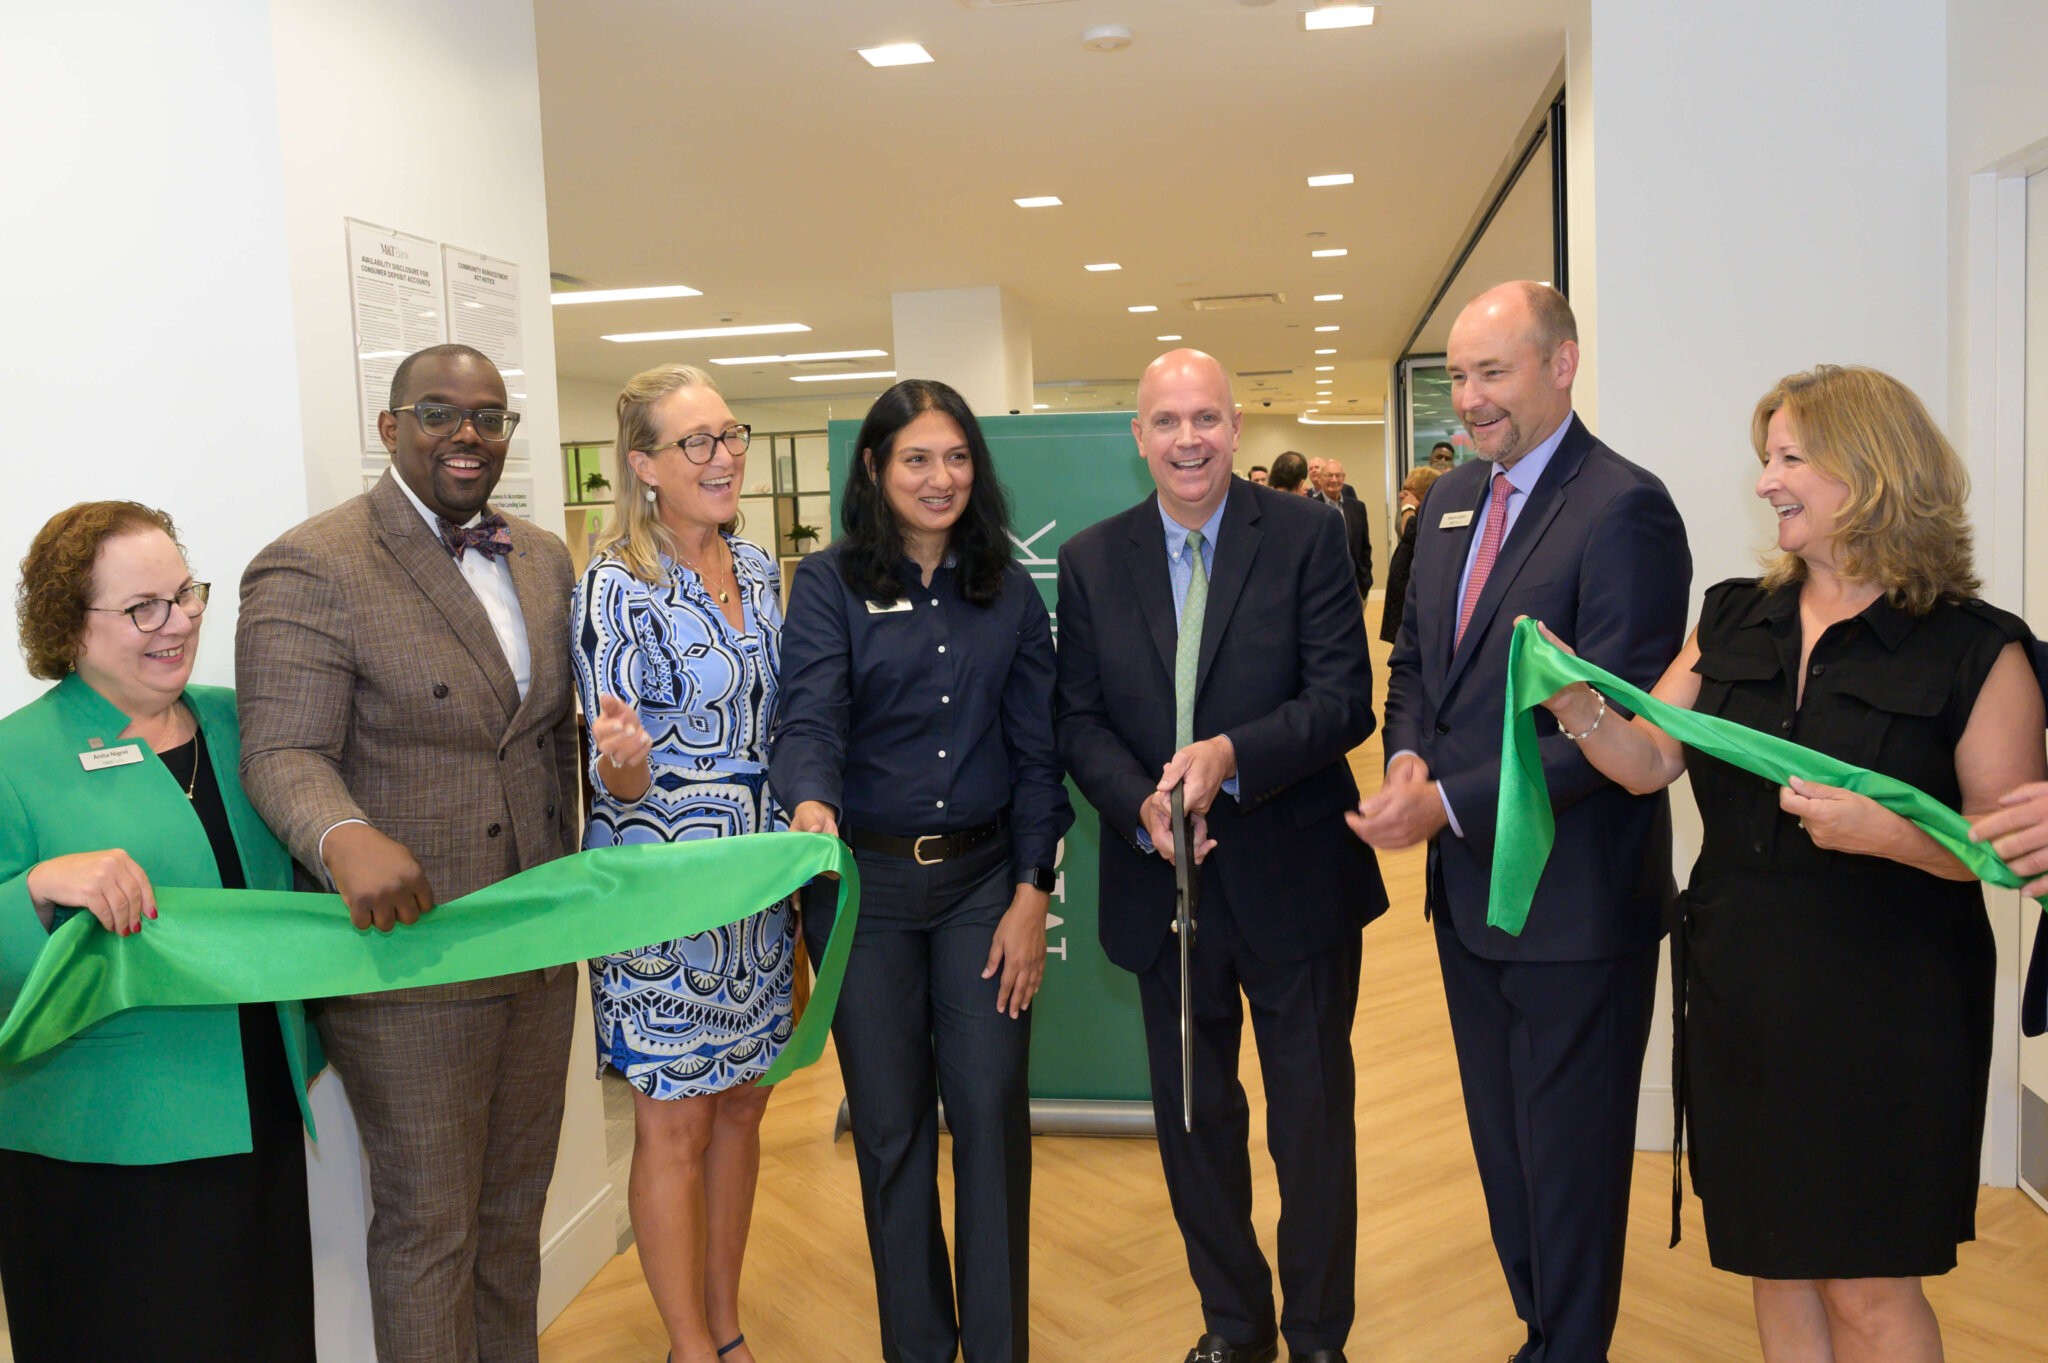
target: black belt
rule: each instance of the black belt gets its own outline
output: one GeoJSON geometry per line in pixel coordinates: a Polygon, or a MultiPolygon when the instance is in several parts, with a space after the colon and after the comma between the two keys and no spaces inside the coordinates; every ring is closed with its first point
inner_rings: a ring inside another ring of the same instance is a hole
{"type": "Polygon", "coordinates": [[[988,843],[1002,833],[1007,826],[1007,816],[999,816],[988,823],[968,829],[925,835],[893,835],[856,829],[843,832],[844,840],[856,850],[908,859],[925,866],[938,864],[988,843]]]}

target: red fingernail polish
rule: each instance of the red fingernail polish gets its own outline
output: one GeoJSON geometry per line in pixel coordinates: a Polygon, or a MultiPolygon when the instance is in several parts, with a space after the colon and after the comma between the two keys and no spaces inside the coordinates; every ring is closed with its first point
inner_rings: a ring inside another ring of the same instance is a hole
{"type": "Polygon", "coordinates": [[[158,917],[158,911],[154,906],[145,911],[148,918],[155,919],[158,917]]]}

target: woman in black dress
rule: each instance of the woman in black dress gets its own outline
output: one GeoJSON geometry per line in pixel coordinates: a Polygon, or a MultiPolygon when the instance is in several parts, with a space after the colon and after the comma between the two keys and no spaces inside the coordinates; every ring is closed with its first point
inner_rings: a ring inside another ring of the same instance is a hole
{"type": "MultiPolygon", "coordinates": [[[[1798,781],[1785,789],[1685,748],[1644,720],[1622,722],[1583,684],[1545,703],[1596,768],[1638,794],[1663,788],[1689,768],[1705,831],[1674,950],[1680,963],[1679,1083],[1713,1263],[1749,1276],[1766,1360],[1848,1359],[1935,1363],[1942,1340],[1920,1279],[1954,1267],[1956,1244],[1971,1239],[1991,1051],[1995,951],[1979,884],[1952,856],[1906,820],[1858,794],[1798,781]]],[[[1708,590],[1697,631],[1655,689],[1660,700],[1736,721],[1905,781],[1965,812],[1987,811],[2016,783],[2041,779],[2043,706],[2023,621],[1976,600],[1963,466],[1911,391],[1875,370],[1825,366],[1782,380],[1756,407],[1751,436],[1764,469],[1755,489],[1776,513],[1778,550],[1761,578],[1724,582],[1708,590]]]]}
{"type": "Polygon", "coordinates": [[[1421,503],[1429,488],[1442,472],[1431,465],[1410,470],[1403,483],[1399,500],[1400,512],[1397,521],[1397,543],[1391,556],[1380,630],[1382,640],[1391,644],[1397,639],[1405,611],[1405,599],[1415,551],[1421,503]]]}

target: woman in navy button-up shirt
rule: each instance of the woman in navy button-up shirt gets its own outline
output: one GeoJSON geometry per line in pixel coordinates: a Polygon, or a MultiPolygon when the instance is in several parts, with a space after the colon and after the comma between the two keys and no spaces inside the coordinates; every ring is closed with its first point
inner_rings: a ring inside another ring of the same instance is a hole
{"type": "MultiPolygon", "coordinates": [[[[796,830],[842,835],[859,856],[863,903],[833,1027],[847,1092],[877,1282],[884,1356],[904,1360],[1025,1360],[1029,1190],[1028,1007],[1044,973],[1046,915],[1058,841],[1073,822],[1052,735],[1053,648],[1048,614],[1029,575],[1011,560],[1006,501],[976,419],[957,393],[938,382],[905,380],[884,393],[865,419],[846,478],[841,539],[797,568],[782,641],[782,698],[771,749],[770,784],[796,830]],[[954,1143],[959,1277],[955,1285],[938,1213],[936,1099],[943,1100],[954,1143]]],[[[808,901],[805,928],[815,958],[822,952],[829,899],[808,901]]]]}

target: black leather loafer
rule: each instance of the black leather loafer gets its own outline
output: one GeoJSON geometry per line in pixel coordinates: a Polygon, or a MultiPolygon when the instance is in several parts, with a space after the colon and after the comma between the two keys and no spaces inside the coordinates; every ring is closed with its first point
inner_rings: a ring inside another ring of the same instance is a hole
{"type": "Polygon", "coordinates": [[[1273,1363],[1278,1355],[1279,1342],[1277,1338],[1261,1344],[1251,1345],[1236,1345],[1217,1334],[1205,1333],[1187,1355],[1184,1363],[1273,1363]]]}

